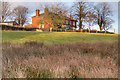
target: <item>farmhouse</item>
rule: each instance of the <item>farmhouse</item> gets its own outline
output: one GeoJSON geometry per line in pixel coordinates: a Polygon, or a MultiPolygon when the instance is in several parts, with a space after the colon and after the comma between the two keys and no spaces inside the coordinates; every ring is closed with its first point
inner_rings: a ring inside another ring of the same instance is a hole
{"type": "Polygon", "coordinates": [[[19,30],[24,31],[22,30],[29,31],[36,31],[37,28],[31,28],[33,27],[29,28],[26,28],[22,26],[20,26],[15,22],[17,21],[6,21],[8,22],[4,22],[0,23],[0,28],[3,30],[19,30]]]}
{"type": "Polygon", "coordinates": [[[18,24],[14,21],[7,21],[9,22],[4,22],[0,23],[0,25],[12,26],[14,26],[18,24]]]}
{"type": "MultiPolygon", "coordinates": [[[[38,8],[36,11],[36,15],[32,17],[32,25],[34,28],[43,29],[50,29],[50,26],[46,23],[44,21],[47,19],[42,17],[47,13],[48,9],[46,7],[44,10],[44,13],[40,14],[39,15],[40,11],[38,8]],[[43,23],[38,23],[42,20],[43,20],[43,23]]],[[[76,28],[77,27],[76,24],[77,20],[74,20],[72,16],[70,14],[70,17],[65,17],[64,22],[65,23],[58,27],[61,28],[76,28]]],[[[49,20],[48,23],[50,23],[49,20]]],[[[60,12],[59,11],[59,13],[60,13],[60,12]]]]}

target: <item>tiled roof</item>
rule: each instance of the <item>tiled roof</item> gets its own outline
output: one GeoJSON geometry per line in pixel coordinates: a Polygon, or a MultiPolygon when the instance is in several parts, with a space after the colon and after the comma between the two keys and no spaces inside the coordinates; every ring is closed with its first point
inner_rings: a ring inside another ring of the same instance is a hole
{"type": "Polygon", "coordinates": [[[6,23],[14,23],[16,21],[6,21],[8,22],[3,22],[6,23]]]}
{"type": "MultiPolygon", "coordinates": [[[[72,19],[66,16],[65,17],[66,20],[77,21],[77,20],[72,19]]],[[[38,16],[32,16],[34,17],[38,17],[42,16],[40,17],[44,16],[44,13],[43,13],[38,16]]]]}

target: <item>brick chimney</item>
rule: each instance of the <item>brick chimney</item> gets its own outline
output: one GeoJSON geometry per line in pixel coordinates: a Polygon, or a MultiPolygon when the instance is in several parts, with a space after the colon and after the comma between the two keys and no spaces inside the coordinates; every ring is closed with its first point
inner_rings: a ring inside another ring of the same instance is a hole
{"type": "Polygon", "coordinates": [[[73,18],[70,13],[70,19],[74,19],[73,18]]]}
{"type": "Polygon", "coordinates": [[[36,16],[39,16],[39,9],[36,9],[36,16]]]}
{"type": "Polygon", "coordinates": [[[44,13],[47,13],[48,12],[48,8],[45,8],[44,11],[44,13]]]}
{"type": "Polygon", "coordinates": [[[59,11],[59,15],[63,14],[61,13],[63,12],[59,11]]]}

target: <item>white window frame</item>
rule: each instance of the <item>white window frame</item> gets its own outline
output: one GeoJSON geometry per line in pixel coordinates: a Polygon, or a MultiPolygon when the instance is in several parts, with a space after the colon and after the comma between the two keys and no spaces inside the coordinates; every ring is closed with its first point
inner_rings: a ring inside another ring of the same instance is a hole
{"type": "Polygon", "coordinates": [[[43,28],[42,27],[41,23],[40,25],[39,23],[39,29],[43,28]]]}
{"type": "Polygon", "coordinates": [[[73,26],[75,26],[75,21],[73,21],[73,26]]]}
{"type": "Polygon", "coordinates": [[[44,24],[42,24],[42,28],[44,28],[44,24]]]}
{"type": "Polygon", "coordinates": [[[39,29],[44,28],[44,24],[39,24],[39,29]]]}

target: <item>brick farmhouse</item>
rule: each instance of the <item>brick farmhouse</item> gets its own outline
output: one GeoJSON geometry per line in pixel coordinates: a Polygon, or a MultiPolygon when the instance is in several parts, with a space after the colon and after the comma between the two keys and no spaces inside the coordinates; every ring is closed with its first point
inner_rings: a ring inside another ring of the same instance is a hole
{"type": "MultiPolygon", "coordinates": [[[[43,20],[43,17],[47,11],[48,9],[46,11],[46,7],[44,10],[44,13],[40,14],[39,15],[40,11],[39,9],[36,9],[36,15],[32,17],[32,26],[33,28],[44,29],[50,29],[50,26],[48,24],[44,23],[40,23],[38,22],[42,19],[44,22],[45,18],[43,20]]],[[[72,16],[70,14],[70,17],[66,17],[64,21],[65,22],[60,28],[64,27],[65,28],[76,28],[77,26],[76,27],[77,20],[74,20],[72,16]]]]}

